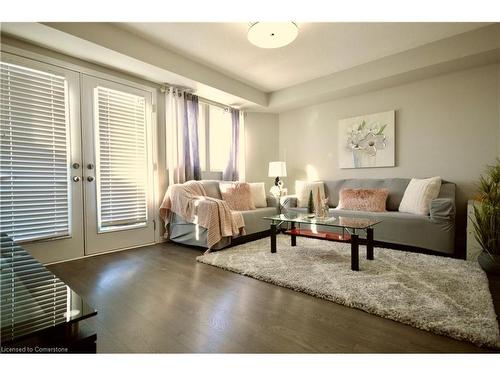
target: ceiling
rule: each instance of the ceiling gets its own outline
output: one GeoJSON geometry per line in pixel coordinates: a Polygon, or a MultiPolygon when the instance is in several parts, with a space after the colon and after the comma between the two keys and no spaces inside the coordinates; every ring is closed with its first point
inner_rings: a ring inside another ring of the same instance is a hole
{"type": "Polygon", "coordinates": [[[194,61],[205,65],[226,75],[266,92],[276,91],[366,63],[448,37],[486,26],[488,23],[298,23],[300,31],[296,40],[290,45],[276,49],[261,49],[249,43],[246,37],[248,23],[116,23],[115,25],[194,61]]]}
{"type": "Polygon", "coordinates": [[[107,68],[112,72],[130,75],[151,83],[188,87],[201,97],[246,110],[278,113],[311,104],[386,88],[457,71],[500,62],[500,23],[486,24],[472,23],[298,23],[301,31],[297,40],[289,46],[273,50],[259,49],[246,40],[247,23],[158,23],[138,24],[91,22],[58,22],[52,23],[13,22],[2,23],[0,32],[2,52],[32,56],[37,60],[42,55],[53,59],[54,64],[81,64],[75,58],[107,68]]]}

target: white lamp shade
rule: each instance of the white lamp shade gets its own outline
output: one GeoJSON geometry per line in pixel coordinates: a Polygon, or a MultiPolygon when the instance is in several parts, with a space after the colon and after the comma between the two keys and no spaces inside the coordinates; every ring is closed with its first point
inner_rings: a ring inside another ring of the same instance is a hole
{"type": "Polygon", "coordinates": [[[271,177],[285,177],[287,176],[286,167],[286,162],[278,161],[276,162],[270,162],[269,165],[268,176],[271,177]]]}

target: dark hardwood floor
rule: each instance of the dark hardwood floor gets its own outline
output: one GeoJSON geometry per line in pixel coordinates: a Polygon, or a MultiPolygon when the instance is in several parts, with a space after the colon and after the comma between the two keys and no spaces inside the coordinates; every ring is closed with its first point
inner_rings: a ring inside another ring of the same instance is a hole
{"type": "MultiPolygon", "coordinates": [[[[49,268],[83,296],[99,312],[93,323],[98,335],[97,346],[100,353],[119,352],[190,353],[195,352],[250,353],[291,353],[314,352],[339,353],[416,353],[482,352],[489,351],[470,344],[434,334],[314,297],[196,262],[195,257],[201,254],[200,250],[165,243],[53,265],[49,268]]],[[[489,280],[498,313],[500,309],[500,279],[489,280]]]]}

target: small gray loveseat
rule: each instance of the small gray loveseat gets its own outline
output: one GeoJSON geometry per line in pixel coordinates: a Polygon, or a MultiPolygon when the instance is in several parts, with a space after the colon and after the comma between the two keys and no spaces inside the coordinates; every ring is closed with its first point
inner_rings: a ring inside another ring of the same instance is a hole
{"type": "MultiPolygon", "coordinates": [[[[278,200],[271,195],[266,195],[267,207],[258,208],[250,211],[242,211],[243,218],[245,223],[245,230],[246,234],[237,238],[238,242],[265,236],[269,234],[269,221],[261,219],[266,216],[276,215],[278,212],[278,200]]],[[[195,224],[190,223],[173,213],[170,219],[169,229],[169,238],[176,243],[207,248],[207,229],[200,227],[196,228],[195,224]]],[[[219,187],[221,181],[211,180],[200,180],[208,196],[222,200],[222,196],[219,187]]],[[[224,237],[221,241],[214,246],[213,249],[220,249],[230,245],[236,238],[224,237]]]]}

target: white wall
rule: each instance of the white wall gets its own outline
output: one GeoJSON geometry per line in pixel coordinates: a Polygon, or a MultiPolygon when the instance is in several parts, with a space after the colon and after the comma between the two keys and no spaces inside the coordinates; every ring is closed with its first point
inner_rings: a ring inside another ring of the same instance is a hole
{"type": "Polygon", "coordinates": [[[445,179],[456,183],[460,225],[464,224],[466,200],[474,194],[476,181],[486,165],[493,162],[499,150],[500,131],[499,124],[500,95],[499,84],[500,77],[498,64],[484,67],[462,71],[353,97],[344,98],[282,113],[279,117],[279,140],[280,158],[286,153],[286,158],[289,176],[284,183],[293,190],[293,180],[307,178],[307,169],[309,164],[309,177],[321,179],[403,177],[426,177],[438,175],[445,179]],[[337,128],[339,119],[383,111],[396,109],[396,168],[339,169],[337,155],[337,128]]]}
{"type": "Polygon", "coordinates": [[[279,126],[279,118],[277,114],[260,113],[252,112],[247,112],[245,119],[246,159],[246,181],[251,182],[266,182],[266,192],[273,185],[274,179],[267,176],[269,162],[278,160],[279,126]]]}

